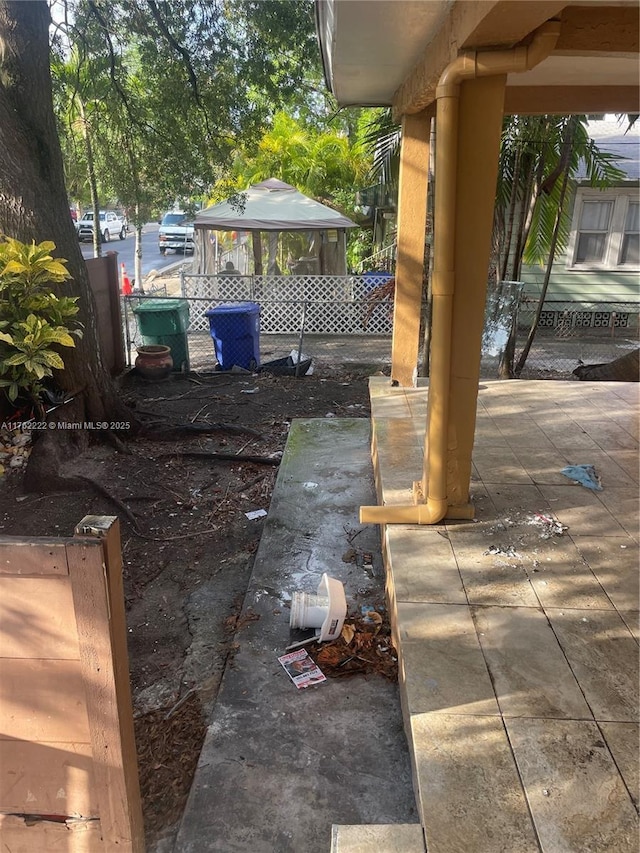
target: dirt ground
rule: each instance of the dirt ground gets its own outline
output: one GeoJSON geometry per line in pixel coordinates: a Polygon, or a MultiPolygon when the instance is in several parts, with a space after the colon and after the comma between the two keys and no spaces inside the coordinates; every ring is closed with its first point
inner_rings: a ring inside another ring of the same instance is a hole
{"type": "Polygon", "coordinates": [[[92,479],[86,490],[48,495],[24,493],[21,469],[8,466],[0,481],[0,533],[7,535],[69,535],[86,514],[119,515],[121,526],[129,652],[140,775],[149,848],[181,817],[207,724],[225,666],[232,660],[239,615],[262,530],[262,518],[248,519],[247,512],[267,509],[292,418],[369,417],[368,377],[377,367],[335,366],[328,376],[320,372],[303,378],[224,373],[186,377],[177,375],[159,382],[144,381],[133,371],[121,380],[122,396],[150,428],[162,430],[162,434],[125,440],[126,453],[95,440],[83,456],[69,461],[65,473],[92,479]],[[177,423],[208,431],[176,436],[170,428],[177,423]],[[224,458],[196,454],[225,454],[224,458]]]}

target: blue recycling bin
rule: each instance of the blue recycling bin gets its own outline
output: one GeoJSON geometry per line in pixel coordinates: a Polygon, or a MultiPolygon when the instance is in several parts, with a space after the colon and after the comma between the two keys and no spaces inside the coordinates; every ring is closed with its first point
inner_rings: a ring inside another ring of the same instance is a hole
{"type": "Polygon", "coordinates": [[[253,302],[242,302],[240,303],[223,303],[205,312],[209,321],[210,331],[214,344],[216,357],[222,370],[229,370],[235,365],[250,370],[260,367],[260,305],[253,302]]]}
{"type": "Polygon", "coordinates": [[[377,271],[368,271],[363,273],[362,276],[365,280],[364,285],[365,290],[367,293],[380,286],[386,284],[388,280],[394,277],[392,273],[384,271],[377,271]]]}

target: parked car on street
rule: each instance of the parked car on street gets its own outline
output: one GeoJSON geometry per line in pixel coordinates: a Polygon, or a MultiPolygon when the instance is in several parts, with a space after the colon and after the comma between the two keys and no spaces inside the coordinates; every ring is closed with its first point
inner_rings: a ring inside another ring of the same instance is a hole
{"type": "Polygon", "coordinates": [[[183,211],[168,211],[164,215],[161,221],[158,238],[160,254],[165,254],[167,249],[172,249],[176,251],[185,253],[194,251],[194,223],[188,219],[187,214],[183,211]]]}
{"type": "MultiPolygon", "coordinates": [[[[125,221],[114,211],[99,211],[99,225],[102,238],[102,242],[109,242],[111,238],[118,236],[122,241],[127,235],[127,227],[125,221]]],[[[88,211],[83,216],[76,224],[77,231],[80,242],[93,240],[94,216],[93,211],[88,211]]]]}

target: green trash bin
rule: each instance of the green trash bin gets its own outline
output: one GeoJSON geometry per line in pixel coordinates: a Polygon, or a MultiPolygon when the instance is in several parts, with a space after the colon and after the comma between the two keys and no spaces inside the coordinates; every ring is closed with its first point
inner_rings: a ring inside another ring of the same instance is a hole
{"type": "Polygon", "coordinates": [[[133,308],[144,345],[162,345],[170,347],[174,365],[173,370],[177,372],[188,369],[189,365],[188,343],[186,333],[189,322],[189,304],[187,300],[175,298],[155,298],[142,300],[139,305],[133,308]]]}

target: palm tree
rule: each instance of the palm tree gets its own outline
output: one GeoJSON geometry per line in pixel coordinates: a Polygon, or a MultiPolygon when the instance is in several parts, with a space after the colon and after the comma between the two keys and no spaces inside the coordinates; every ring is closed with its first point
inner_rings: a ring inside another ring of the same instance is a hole
{"type": "MultiPolygon", "coordinates": [[[[586,115],[546,116],[514,116],[505,118],[502,141],[494,223],[494,277],[500,281],[519,281],[523,264],[546,264],[545,280],[536,312],[538,318],[544,301],[554,258],[567,246],[570,230],[570,211],[566,202],[575,188],[581,170],[592,187],[604,188],[623,178],[624,174],[615,164],[616,156],[602,151],[588,135],[586,115]]],[[[516,331],[514,315],[510,335],[500,367],[501,378],[513,378],[516,331]]],[[[538,319],[536,319],[514,374],[520,374],[534,338],[538,319]]]]}

